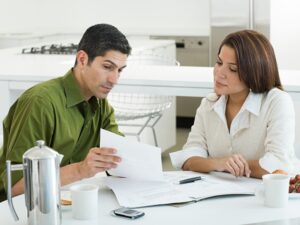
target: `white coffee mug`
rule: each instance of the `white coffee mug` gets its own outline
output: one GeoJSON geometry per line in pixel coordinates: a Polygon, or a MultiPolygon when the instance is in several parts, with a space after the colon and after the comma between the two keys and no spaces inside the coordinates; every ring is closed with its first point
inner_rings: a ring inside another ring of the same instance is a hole
{"type": "Polygon", "coordinates": [[[286,206],[288,202],[289,188],[289,177],[288,175],[280,174],[267,174],[262,177],[264,186],[264,202],[265,206],[270,207],[279,208],[284,207],[286,206]]]}
{"type": "Polygon", "coordinates": [[[76,184],[70,187],[72,202],[72,210],[73,218],[76,219],[93,219],[97,218],[98,208],[98,186],[91,184],[76,184]]]}

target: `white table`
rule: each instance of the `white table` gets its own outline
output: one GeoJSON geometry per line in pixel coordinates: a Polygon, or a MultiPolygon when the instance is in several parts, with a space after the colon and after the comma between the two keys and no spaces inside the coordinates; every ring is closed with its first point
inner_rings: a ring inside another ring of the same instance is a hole
{"type": "MultiPolygon", "coordinates": [[[[273,220],[299,217],[300,199],[290,199],[288,207],[283,209],[273,208],[268,208],[263,206],[262,199],[256,196],[232,197],[223,197],[208,199],[195,203],[188,204],[180,207],[168,206],[159,206],[139,209],[145,212],[145,216],[136,220],[132,220],[110,215],[111,210],[118,208],[119,206],[113,193],[101,183],[101,176],[83,181],[89,183],[95,183],[100,185],[99,199],[98,220],[90,220],[84,221],[72,219],[71,209],[64,209],[62,214],[63,218],[62,225],[94,225],[98,224],[109,225],[124,225],[128,224],[151,225],[167,224],[178,225],[186,224],[223,225],[228,225],[254,223],[273,220]]],[[[9,225],[22,224],[26,225],[26,212],[24,200],[24,196],[22,195],[13,199],[16,210],[21,220],[16,223],[11,214],[7,202],[0,203],[1,224],[9,225]]]]}

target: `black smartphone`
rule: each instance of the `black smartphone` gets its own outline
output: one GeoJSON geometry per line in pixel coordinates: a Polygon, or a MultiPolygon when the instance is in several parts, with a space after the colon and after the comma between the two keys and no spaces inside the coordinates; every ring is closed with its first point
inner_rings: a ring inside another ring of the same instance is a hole
{"type": "Polygon", "coordinates": [[[137,210],[124,207],[123,207],[113,210],[113,212],[116,216],[120,216],[132,219],[136,219],[141,217],[145,215],[145,213],[137,210]]]}

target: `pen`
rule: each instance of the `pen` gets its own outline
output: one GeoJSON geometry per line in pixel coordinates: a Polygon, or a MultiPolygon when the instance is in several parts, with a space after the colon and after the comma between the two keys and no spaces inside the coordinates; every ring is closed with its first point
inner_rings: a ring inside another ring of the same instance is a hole
{"type": "Polygon", "coordinates": [[[194,182],[198,180],[202,180],[202,177],[200,176],[196,176],[198,177],[194,177],[185,179],[179,181],[179,184],[184,184],[194,182]]]}

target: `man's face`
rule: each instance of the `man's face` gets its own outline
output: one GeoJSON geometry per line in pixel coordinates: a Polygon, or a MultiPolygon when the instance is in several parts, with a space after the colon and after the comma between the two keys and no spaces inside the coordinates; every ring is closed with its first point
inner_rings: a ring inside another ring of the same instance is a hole
{"type": "MultiPolygon", "coordinates": [[[[79,72],[80,74],[79,79],[79,83],[81,87],[86,100],[87,100],[94,96],[100,99],[106,98],[108,94],[111,90],[115,84],[117,84],[119,78],[122,71],[126,66],[127,59],[127,55],[115,50],[108,50],[104,56],[97,56],[89,65],[86,60],[83,64],[82,58],[77,58],[79,64],[79,72]]],[[[86,53],[82,52],[84,59],[84,55],[87,57],[86,53]]]]}

